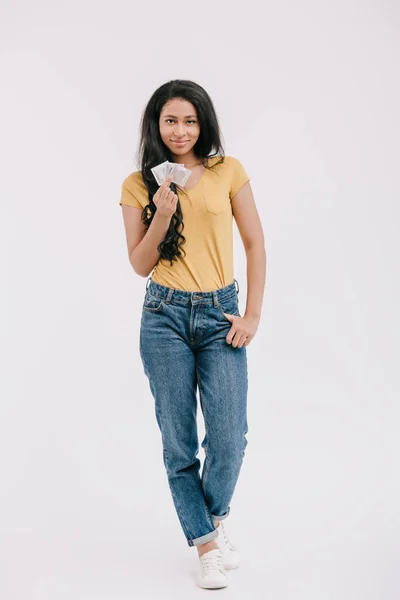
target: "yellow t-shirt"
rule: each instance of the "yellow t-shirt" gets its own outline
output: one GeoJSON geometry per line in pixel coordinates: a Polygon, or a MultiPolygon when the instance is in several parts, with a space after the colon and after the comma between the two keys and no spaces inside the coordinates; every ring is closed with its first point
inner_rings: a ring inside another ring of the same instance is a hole
{"type": "MultiPolygon", "coordinates": [[[[187,240],[180,248],[182,256],[173,261],[172,267],[169,260],[160,258],[154,268],[151,276],[152,280],[162,285],[186,291],[212,291],[228,285],[234,281],[233,262],[233,218],[231,200],[243,185],[250,179],[240,161],[232,156],[225,156],[223,163],[218,165],[211,171],[206,169],[197,184],[185,193],[176,188],[182,211],[184,227],[181,233],[187,240]]],[[[122,184],[120,205],[124,204],[142,209],[149,204],[148,192],[142,178],[141,171],[135,171],[126,177],[122,184]]],[[[217,162],[220,156],[209,158],[209,167],[217,162]]]]}

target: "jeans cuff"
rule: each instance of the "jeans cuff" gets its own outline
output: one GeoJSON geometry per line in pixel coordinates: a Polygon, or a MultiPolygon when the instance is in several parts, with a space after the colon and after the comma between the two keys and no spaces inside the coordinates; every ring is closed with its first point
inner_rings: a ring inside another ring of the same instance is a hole
{"type": "Polygon", "coordinates": [[[212,540],[218,536],[218,531],[215,529],[210,532],[204,535],[194,539],[188,540],[189,546],[191,546],[203,544],[212,540]]]}
{"type": "Polygon", "coordinates": [[[227,518],[230,512],[230,507],[227,512],[223,515],[221,516],[217,516],[212,514],[211,517],[216,521],[220,521],[227,518]]]}

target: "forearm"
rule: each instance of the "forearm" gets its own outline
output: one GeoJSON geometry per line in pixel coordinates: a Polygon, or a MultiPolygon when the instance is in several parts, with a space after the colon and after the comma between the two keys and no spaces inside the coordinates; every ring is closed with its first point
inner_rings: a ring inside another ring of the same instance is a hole
{"type": "Polygon", "coordinates": [[[245,315],[257,318],[261,317],[263,297],[264,293],[266,277],[266,252],[262,244],[252,245],[246,252],[247,262],[247,297],[245,315]]]}
{"type": "Polygon", "coordinates": [[[145,277],[150,273],[159,260],[160,254],[156,247],[164,240],[169,227],[171,218],[162,215],[156,211],[154,215],[148,230],[141,241],[134,249],[130,257],[130,262],[136,273],[145,277]]]}

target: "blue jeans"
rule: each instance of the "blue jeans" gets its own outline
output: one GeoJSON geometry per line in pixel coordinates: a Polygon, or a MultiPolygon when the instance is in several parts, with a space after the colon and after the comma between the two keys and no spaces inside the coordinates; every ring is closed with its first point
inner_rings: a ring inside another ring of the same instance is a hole
{"type": "Polygon", "coordinates": [[[218,535],[213,522],[227,518],[230,511],[230,505],[247,445],[247,395],[248,387],[246,347],[234,347],[225,340],[232,325],[222,312],[240,316],[235,281],[225,287],[210,292],[189,292],[160,285],[149,278],[142,309],[140,332],[140,355],[155,403],[155,414],[161,433],[164,463],[175,508],[189,547],[212,541],[218,535]],[[200,467],[197,425],[197,386],[205,427],[205,436],[201,444],[206,452],[201,477],[199,473],[200,467]]]}

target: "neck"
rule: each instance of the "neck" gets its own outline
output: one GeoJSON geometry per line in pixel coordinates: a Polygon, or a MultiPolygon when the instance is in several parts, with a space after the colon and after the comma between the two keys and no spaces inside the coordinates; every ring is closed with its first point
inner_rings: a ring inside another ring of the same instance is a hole
{"type": "Polygon", "coordinates": [[[178,163],[183,164],[186,168],[190,169],[194,167],[194,166],[201,165],[202,161],[195,155],[193,151],[190,152],[184,155],[178,155],[174,154],[173,157],[175,162],[178,163]]]}

